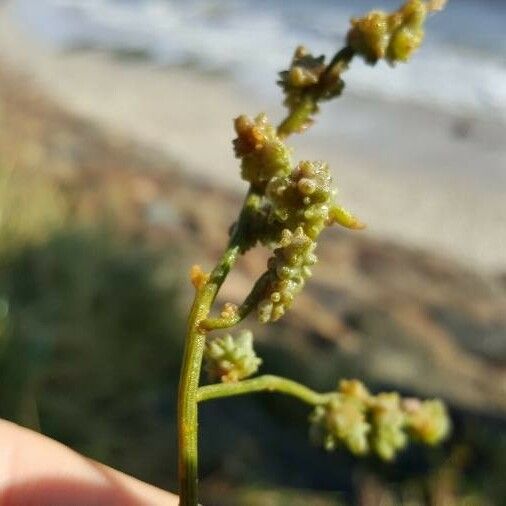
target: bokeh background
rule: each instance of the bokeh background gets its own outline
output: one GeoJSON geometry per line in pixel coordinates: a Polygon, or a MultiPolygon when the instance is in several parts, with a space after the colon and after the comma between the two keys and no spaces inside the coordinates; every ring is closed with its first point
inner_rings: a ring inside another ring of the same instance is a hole
{"type": "MultiPolygon", "coordinates": [[[[294,47],[302,42],[314,52],[332,54],[341,46],[349,18],[373,7],[396,7],[392,0],[341,2],[334,0],[6,0],[0,1],[0,416],[47,434],[88,456],[167,489],[176,490],[175,401],[186,314],[192,295],[186,272],[196,262],[209,269],[220,252],[245,190],[231,148],[233,116],[264,111],[276,122],[284,115],[275,73],[288,65],[294,47]]],[[[246,321],[255,332],[264,370],[301,380],[316,389],[332,390],[339,378],[363,378],[373,391],[395,389],[406,395],[444,398],[450,408],[454,426],[453,437],[440,449],[409,448],[392,465],[356,459],[344,453],[327,454],[308,444],[306,407],[288,399],[268,395],[212,402],[201,408],[201,499],[206,506],[351,505],[506,505],[506,207],[506,4],[500,0],[451,0],[446,10],[428,22],[426,43],[409,65],[368,67],[358,60],[346,75],[347,91],[337,102],[325,105],[316,125],[306,135],[293,139],[294,157],[329,160],[344,203],[369,224],[365,232],[330,230],[322,241],[315,276],[284,321],[266,328],[246,321]]],[[[240,301],[265,264],[266,252],[252,251],[224,285],[221,301],[240,301]]]]}

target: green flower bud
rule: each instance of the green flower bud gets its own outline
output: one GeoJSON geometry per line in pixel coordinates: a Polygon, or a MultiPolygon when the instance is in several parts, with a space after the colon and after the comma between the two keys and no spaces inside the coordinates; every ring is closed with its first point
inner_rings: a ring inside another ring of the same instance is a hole
{"type": "Polygon", "coordinates": [[[281,72],[280,75],[282,83],[288,87],[297,88],[307,88],[317,84],[326,67],[324,61],[324,56],[314,57],[302,46],[299,46],[296,50],[289,70],[281,72]]]}
{"type": "Polygon", "coordinates": [[[268,263],[269,281],[263,298],[257,306],[258,318],[261,323],[266,323],[270,321],[277,321],[293,303],[294,297],[303,287],[306,281],[312,274],[310,268],[317,260],[313,252],[316,246],[315,242],[305,234],[302,227],[297,227],[293,233],[288,228],[282,231],[279,247],[274,250],[274,257],[270,258],[268,263]]]}
{"type": "Polygon", "coordinates": [[[371,397],[370,393],[364,385],[363,383],[358,380],[341,380],[338,389],[340,393],[348,397],[354,398],[358,401],[365,403],[368,403],[371,397]]]}
{"type": "Polygon", "coordinates": [[[385,12],[379,11],[373,11],[361,18],[353,18],[351,21],[352,27],[348,33],[348,43],[357,53],[362,55],[368,62],[373,63],[385,57],[390,38],[388,16],[385,12]]]}
{"type": "Polygon", "coordinates": [[[293,230],[297,227],[301,226],[306,234],[315,240],[329,220],[329,209],[333,199],[334,193],[331,187],[331,175],[327,164],[322,162],[315,162],[303,161],[287,176],[273,178],[266,187],[266,194],[272,203],[270,220],[274,222],[282,222],[288,229],[293,230]]]}
{"type": "Polygon", "coordinates": [[[329,70],[326,65],[324,56],[314,57],[303,46],[299,46],[295,52],[289,69],[280,73],[280,80],[278,84],[282,87],[285,94],[285,104],[291,113],[299,109],[300,118],[296,120],[297,127],[295,131],[302,131],[312,123],[311,115],[318,111],[318,101],[330,99],[341,94],[344,84],[340,76],[342,68],[336,67],[329,70]]]}
{"type": "Polygon", "coordinates": [[[352,453],[358,455],[366,454],[369,450],[368,435],[371,428],[365,417],[366,405],[353,397],[337,394],[324,406],[317,406],[312,414],[310,418],[311,427],[310,436],[315,443],[322,446],[328,451],[334,450],[340,446],[344,446],[352,453]]]}
{"type": "Polygon", "coordinates": [[[407,425],[412,436],[424,443],[430,445],[435,445],[442,441],[450,432],[450,422],[446,408],[442,402],[438,400],[430,400],[421,402],[416,399],[411,399],[406,401],[404,407],[407,414],[407,425]]]}
{"type": "Polygon", "coordinates": [[[399,394],[395,393],[382,393],[375,397],[370,404],[370,418],[373,429],[371,436],[371,446],[380,458],[389,461],[393,459],[398,451],[405,447],[407,442],[407,436],[404,430],[406,423],[406,416],[401,407],[399,394]]]}
{"type": "Polygon", "coordinates": [[[238,117],[235,121],[235,129],[238,137],[233,141],[236,156],[241,159],[241,172],[242,178],[250,183],[254,189],[262,192],[268,182],[274,177],[290,173],[291,167],[290,150],[279,138],[276,133],[276,129],[269,123],[265,114],[260,114],[253,120],[243,115],[238,117]]]}
{"type": "Polygon", "coordinates": [[[358,220],[334,202],[336,192],[332,187],[332,180],[328,164],[321,162],[301,161],[289,175],[272,178],[266,186],[266,195],[271,203],[269,210],[269,222],[281,224],[288,229],[293,231],[298,227],[302,227],[304,231],[311,239],[316,240],[324,227],[337,223],[349,228],[359,229],[364,227],[358,220]]]}
{"type": "Polygon", "coordinates": [[[442,9],[445,2],[441,1],[408,0],[398,10],[390,14],[382,11],[373,11],[361,18],[353,18],[351,22],[352,26],[347,36],[348,44],[369,63],[373,64],[382,59],[386,59],[389,63],[404,62],[408,60],[416,49],[421,45],[424,35],[424,25],[429,12],[442,9]]]}
{"type": "Polygon", "coordinates": [[[235,382],[248,377],[256,373],[262,361],[256,354],[253,347],[253,334],[248,330],[244,330],[234,339],[229,333],[222,337],[213,339],[207,343],[204,356],[206,362],[205,366],[211,382],[221,381],[222,382],[235,382]]]}

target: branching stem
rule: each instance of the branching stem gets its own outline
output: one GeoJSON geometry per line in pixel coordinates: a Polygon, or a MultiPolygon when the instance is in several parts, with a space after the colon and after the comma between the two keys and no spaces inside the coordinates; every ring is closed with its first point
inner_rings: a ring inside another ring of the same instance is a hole
{"type": "Polygon", "coordinates": [[[179,387],[178,406],[178,442],[179,446],[178,459],[178,466],[180,486],[180,506],[197,506],[197,484],[198,476],[197,472],[198,456],[198,420],[197,397],[203,353],[205,348],[206,332],[200,328],[200,324],[208,315],[212,304],[220,287],[239,254],[239,247],[231,245],[227,250],[218,264],[211,274],[208,282],[198,290],[190,313],[179,387]]]}
{"type": "Polygon", "coordinates": [[[289,379],[272,375],[266,375],[233,383],[222,383],[204,386],[199,388],[197,394],[197,401],[201,402],[214,399],[248,394],[260,392],[273,392],[280,393],[294,397],[312,406],[324,404],[329,400],[333,393],[319,393],[312,390],[301,384],[289,379]]]}
{"type": "MultiPolygon", "coordinates": [[[[246,197],[239,219],[233,229],[227,249],[208,278],[200,269],[192,279],[197,289],[189,317],[179,389],[178,411],[180,506],[197,506],[198,465],[198,402],[214,399],[258,392],[275,392],[289,395],[313,406],[326,404],[336,393],[318,393],[292,380],[272,375],[267,375],[234,383],[222,383],[198,388],[207,331],[233,327],[248,315],[266,293],[266,284],[271,282],[269,271],[262,275],[237,311],[226,309],[220,318],[209,318],[211,309],[220,288],[240,255],[258,241],[251,215],[255,201],[265,197],[265,181],[262,177],[256,185],[264,188],[260,194],[251,189],[246,197]]],[[[290,77],[290,72],[312,72],[317,67],[310,80],[283,81],[289,113],[277,128],[278,139],[270,139],[270,133],[265,137],[263,129],[268,128],[261,121],[250,129],[248,124],[245,133],[238,129],[238,152],[242,152],[242,144],[260,151],[260,156],[253,156],[254,165],[263,170],[266,162],[273,163],[276,175],[286,150],[281,149],[283,157],[279,153],[280,140],[301,131],[311,124],[313,115],[319,111],[319,102],[339,96],[344,86],[340,76],[348,67],[356,52],[371,64],[382,58],[391,63],[407,60],[423,39],[423,23],[428,12],[442,8],[445,0],[431,0],[427,3],[409,0],[399,10],[391,14],[375,13],[389,23],[386,34],[382,23],[370,23],[368,17],[355,20],[347,38],[347,45],[334,55],[327,66],[323,67],[324,58],[314,58],[301,49],[295,55],[290,71],[282,75],[290,77]],[[303,56],[309,56],[308,68],[298,66],[303,56]],[[401,37],[394,37],[402,27],[410,29],[401,37]]],[[[444,408],[433,402],[425,405],[435,422],[428,433],[424,411],[419,426],[424,430],[422,435],[431,444],[440,440],[449,430],[444,408]]],[[[326,210],[326,224],[338,223],[349,228],[361,228],[361,224],[345,211],[336,207],[326,210]]],[[[304,268],[308,268],[310,253],[301,247],[289,258],[299,265],[296,255],[304,255],[304,268]]],[[[361,451],[368,446],[356,447],[356,431],[353,427],[353,449],[361,451]]],[[[297,180],[297,185],[304,183],[319,184],[305,177],[297,180]]],[[[311,188],[304,184],[300,192],[309,194],[311,188]]],[[[391,458],[392,452],[383,453],[384,458],[391,458]]],[[[244,177],[255,187],[255,180],[244,177]]],[[[241,155],[244,164],[246,155],[241,155]]],[[[270,182],[278,176],[272,175],[270,182]]]]}
{"type": "MultiPolygon", "coordinates": [[[[327,394],[319,394],[293,381],[273,376],[264,376],[234,384],[213,385],[199,388],[199,384],[203,355],[208,331],[233,327],[245,318],[258,303],[268,281],[268,273],[262,275],[235,314],[220,318],[208,318],[211,308],[220,288],[240,254],[244,251],[248,232],[246,204],[252,192],[251,189],[246,198],[238,221],[234,228],[227,249],[203,286],[197,288],[195,297],[189,317],[178,395],[178,464],[180,487],[180,506],[197,506],[198,428],[198,401],[213,398],[262,391],[273,391],[288,394],[314,405],[324,402],[327,394]]],[[[310,95],[299,104],[278,127],[279,137],[286,137],[299,129],[317,109],[317,102],[321,97],[310,95]]],[[[332,59],[322,78],[339,64],[344,69],[353,55],[346,47],[332,59]]]]}
{"type": "Polygon", "coordinates": [[[296,107],[292,109],[288,115],[280,124],[277,129],[278,136],[283,139],[287,138],[291,133],[302,132],[311,122],[311,116],[318,111],[318,104],[324,95],[325,87],[328,78],[333,72],[337,72],[339,75],[348,68],[348,66],[355,54],[354,50],[349,46],[345,46],[335,54],[325,69],[320,78],[318,85],[315,89],[311,89],[300,101],[296,107]]]}
{"type": "Polygon", "coordinates": [[[244,301],[235,313],[231,317],[212,318],[208,318],[201,323],[201,328],[209,331],[214,330],[231,328],[241,322],[256,306],[265,292],[265,288],[269,280],[269,273],[265,272],[256,282],[251,291],[244,301]]]}
{"type": "Polygon", "coordinates": [[[244,206],[238,222],[230,239],[228,247],[211,273],[206,283],[201,287],[197,288],[195,297],[189,317],[178,394],[178,468],[180,488],[180,506],[197,506],[198,456],[198,424],[197,391],[199,384],[202,361],[205,345],[207,330],[203,329],[201,324],[208,317],[211,307],[222,284],[241,253],[244,240],[244,206]]]}

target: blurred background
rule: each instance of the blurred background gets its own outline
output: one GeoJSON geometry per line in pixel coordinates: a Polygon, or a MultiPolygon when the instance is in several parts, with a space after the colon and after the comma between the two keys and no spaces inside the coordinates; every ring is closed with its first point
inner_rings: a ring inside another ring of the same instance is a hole
{"type": "MultiPolygon", "coordinates": [[[[47,434],[84,454],[161,487],[176,491],[175,401],[186,314],[192,295],[186,273],[195,262],[209,269],[221,251],[245,190],[231,147],[233,117],[265,111],[275,123],[284,116],[275,73],[287,67],[295,47],[302,43],[315,53],[333,54],[342,44],[349,18],[373,7],[396,8],[397,1],[277,0],[4,0],[0,2],[0,416],[47,434]]],[[[289,314],[278,324],[263,328],[251,320],[265,371],[299,379],[316,389],[331,390],[340,378],[361,378],[375,391],[395,389],[406,395],[443,398],[449,404],[454,425],[453,437],[440,449],[409,448],[392,464],[358,460],[344,453],[328,454],[308,444],[307,409],[290,399],[267,395],[208,403],[201,408],[201,499],[206,506],[351,505],[506,505],[506,135],[506,4],[501,0],[450,0],[447,10],[428,21],[426,43],[407,66],[371,68],[356,60],[345,76],[347,87],[342,98],[324,106],[316,125],[304,136],[290,139],[295,158],[329,160],[344,203],[369,225],[365,232],[328,231],[321,243],[314,277],[289,314]]],[[[240,302],[265,265],[266,252],[256,251],[243,258],[225,286],[220,300],[240,302]]]]}

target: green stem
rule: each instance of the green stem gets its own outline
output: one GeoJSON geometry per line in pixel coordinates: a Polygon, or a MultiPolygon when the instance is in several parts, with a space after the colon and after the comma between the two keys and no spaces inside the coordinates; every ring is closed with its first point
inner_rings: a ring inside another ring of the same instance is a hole
{"type": "Polygon", "coordinates": [[[239,253],[239,246],[233,246],[226,251],[220,262],[214,270],[205,286],[198,290],[190,313],[179,387],[178,408],[179,459],[178,464],[180,487],[180,506],[197,506],[197,487],[198,475],[197,471],[198,457],[198,425],[197,392],[206,337],[206,331],[200,328],[200,324],[208,315],[212,304],[223,281],[236,260],[239,253]]]}
{"type": "Polygon", "coordinates": [[[255,308],[260,300],[264,295],[266,286],[269,281],[269,277],[270,273],[267,271],[258,279],[251,291],[233,316],[229,317],[213,318],[208,318],[202,322],[201,327],[207,331],[230,328],[238,324],[255,308]]]}
{"type": "Polygon", "coordinates": [[[220,288],[242,251],[242,244],[244,240],[245,215],[244,206],[239,220],[229,241],[229,246],[216,266],[211,273],[209,279],[203,287],[198,287],[189,317],[178,394],[178,465],[180,492],[180,506],[197,506],[198,494],[197,490],[198,478],[198,423],[197,392],[199,385],[200,375],[207,330],[202,327],[202,323],[208,316],[212,305],[220,288]]]}
{"type": "Polygon", "coordinates": [[[300,102],[280,124],[277,129],[277,133],[280,138],[284,139],[294,132],[301,132],[310,121],[311,115],[315,113],[317,105],[316,106],[316,101],[313,96],[308,96],[300,102]]]}
{"type": "Polygon", "coordinates": [[[212,304],[220,287],[239,254],[239,246],[232,246],[225,253],[204,287],[198,290],[190,314],[179,388],[178,407],[179,458],[178,464],[180,487],[180,506],[197,506],[198,458],[198,425],[197,392],[206,337],[206,331],[201,329],[200,324],[208,315],[212,304]]]}
{"type": "Polygon", "coordinates": [[[337,52],[329,63],[324,72],[320,80],[323,82],[327,77],[333,70],[338,70],[339,74],[346,70],[349,64],[355,55],[355,51],[349,46],[344,46],[341,50],[337,52]]]}
{"type": "Polygon", "coordinates": [[[306,403],[314,406],[324,404],[330,399],[333,393],[318,393],[299,383],[282,377],[271,375],[266,375],[242,381],[235,383],[223,383],[204,386],[199,388],[197,394],[197,401],[200,402],[214,399],[247,394],[265,391],[268,392],[276,392],[292,396],[306,403]]]}

